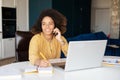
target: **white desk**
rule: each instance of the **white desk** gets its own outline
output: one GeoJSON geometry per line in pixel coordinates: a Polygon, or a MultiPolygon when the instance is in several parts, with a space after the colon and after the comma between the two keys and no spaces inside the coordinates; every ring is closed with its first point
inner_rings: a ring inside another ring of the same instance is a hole
{"type": "MultiPolygon", "coordinates": [[[[40,73],[39,75],[37,74],[23,74],[21,79],[14,79],[17,80],[120,80],[120,67],[104,67],[91,69],[83,70],[69,72],[65,72],[59,68],[55,67],[54,68],[54,73],[50,76],[40,76],[40,73]]],[[[28,62],[20,62],[18,63],[13,63],[8,65],[2,66],[1,65],[0,70],[3,69],[10,69],[8,70],[17,69],[19,71],[23,72],[24,68],[30,63],[28,62]]],[[[10,80],[12,79],[8,79],[6,80],[10,80]]]]}

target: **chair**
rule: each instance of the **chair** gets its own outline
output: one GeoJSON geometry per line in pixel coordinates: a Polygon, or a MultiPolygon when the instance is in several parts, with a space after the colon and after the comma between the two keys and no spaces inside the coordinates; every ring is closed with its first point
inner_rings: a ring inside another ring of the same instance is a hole
{"type": "Polygon", "coordinates": [[[15,52],[16,60],[17,62],[24,61],[28,61],[28,55],[29,43],[31,39],[34,34],[33,34],[29,31],[16,31],[15,36],[15,50],[16,54],[15,52]]]}

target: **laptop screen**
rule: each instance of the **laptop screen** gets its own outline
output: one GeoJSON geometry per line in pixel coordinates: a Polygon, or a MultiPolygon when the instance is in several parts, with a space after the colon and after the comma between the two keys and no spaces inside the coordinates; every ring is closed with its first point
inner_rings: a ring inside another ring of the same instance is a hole
{"type": "Polygon", "coordinates": [[[89,68],[100,67],[102,64],[102,60],[105,52],[107,41],[108,40],[92,40],[90,41],[73,41],[69,42],[68,52],[66,60],[65,69],[65,71],[69,71],[81,69],[85,69],[89,68]]]}
{"type": "Polygon", "coordinates": [[[67,54],[67,58],[51,59],[50,61],[54,66],[58,66],[62,68],[66,71],[72,71],[82,69],[87,69],[92,68],[101,67],[103,58],[105,52],[107,41],[108,40],[92,40],[90,41],[73,41],[69,42],[68,52],[67,54]]]}

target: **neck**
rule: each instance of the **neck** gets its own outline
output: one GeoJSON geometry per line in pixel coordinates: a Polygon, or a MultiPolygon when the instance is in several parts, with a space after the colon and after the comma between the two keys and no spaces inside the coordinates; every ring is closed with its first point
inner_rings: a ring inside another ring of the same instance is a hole
{"type": "Polygon", "coordinates": [[[53,38],[53,35],[49,35],[43,34],[43,36],[44,36],[46,40],[50,42],[53,38]]]}

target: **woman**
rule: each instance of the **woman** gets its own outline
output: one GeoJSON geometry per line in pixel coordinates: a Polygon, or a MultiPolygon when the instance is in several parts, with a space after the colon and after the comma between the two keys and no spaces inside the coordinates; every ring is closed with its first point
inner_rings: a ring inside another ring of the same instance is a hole
{"type": "Polygon", "coordinates": [[[40,14],[39,18],[36,23],[33,27],[31,31],[36,34],[32,37],[32,38],[30,42],[29,49],[29,59],[32,64],[37,66],[46,67],[50,64],[47,60],[48,59],[60,58],[61,53],[61,49],[64,53],[66,57],[68,46],[68,44],[66,40],[62,35],[66,30],[66,26],[67,22],[66,18],[59,12],[53,9],[48,9],[44,11],[40,14]],[[44,59],[45,58],[47,59],[44,59]]]}

